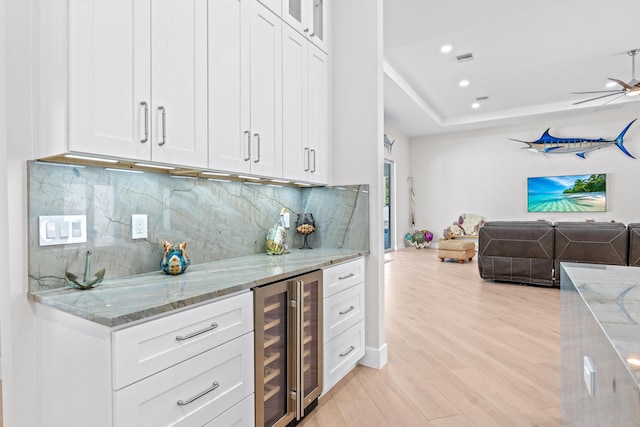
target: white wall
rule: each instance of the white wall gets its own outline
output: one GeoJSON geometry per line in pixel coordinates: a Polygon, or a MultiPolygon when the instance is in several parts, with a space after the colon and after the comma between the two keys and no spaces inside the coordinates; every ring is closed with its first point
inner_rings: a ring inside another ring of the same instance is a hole
{"type": "MultiPolygon", "coordinates": [[[[5,70],[5,32],[1,30],[0,31],[0,171],[6,171],[6,156],[7,152],[6,133],[6,105],[5,101],[6,97],[5,84],[6,75],[5,70]]],[[[8,228],[7,212],[6,207],[8,206],[6,193],[7,187],[7,177],[6,172],[0,175],[0,240],[6,241],[7,236],[6,231],[8,228]]],[[[5,310],[4,305],[0,303],[0,381],[2,378],[2,327],[5,310]]],[[[5,28],[5,0],[0,0],[0,29],[5,28]]],[[[4,296],[0,292],[0,297],[4,296]]]]}
{"type": "Polygon", "coordinates": [[[383,155],[382,18],[382,0],[332,1],[332,44],[331,48],[332,74],[332,184],[370,184],[370,254],[367,258],[365,308],[366,354],[362,363],[374,367],[382,367],[387,361],[387,351],[384,333],[384,257],[383,222],[384,191],[383,178],[383,155]]]}
{"type": "Polygon", "coordinates": [[[5,96],[0,96],[6,103],[5,112],[0,111],[0,116],[5,118],[6,133],[0,133],[0,150],[3,154],[0,158],[0,219],[0,241],[6,242],[3,257],[4,282],[0,289],[0,310],[2,333],[3,393],[4,425],[26,427],[35,425],[35,411],[34,373],[35,369],[34,318],[32,308],[27,299],[27,261],[26,160],[31,157],[32,137],[32,50],[31,1],[12,1],[0,0],[0,9],[4,8],[4,18],[0,27],[4,34],[4,49],[0,49],[5,55],[3,69],[5,73],[4,86],[5,96]],[[6,160],[6,168],[1,163],[6,160]]]}
{"type": "Polygon", "coordinates": [[[640,197],[637,189],[640,178],[640,120],[631,127],[624,138],[626,148],[639,159],[635,160],[626,156],[617,147],[609,147],[586,154],[586,160],[571,154],[541,154],[521,149],[525,144],[509,140],[509,138],[532,141],[538,139],[547,128],[551,127],[550,134],[558,137],[615,138],[630,121],[640,116],[640,102],[635,102],[622,109],[603,113],[590,112],[576,118],[533,121],[520,125],[447,135],[415,138],[411,140],[411,168],[416,194],[416,226],[435,230],[437,238],[461,213],[475,213],[489,220],[517,220],[582,221],[588,219],[599,221],[640,222],[640,197]],[[607,173],[607,213],[527,213],[527,177],[591,173],[607,173]]]}
{"type": "Polygon", "coordinates": [[[410,201],[409,192],[410,162],[410,147],[409,138],[397,130],[389,126],[385,126],[385,133],[390,141],[395,141],[390,151],[385,147],[384,154],[384,159],[393,162],[394,166],[392,180],[392,200],[395,200],[395,211],[391,213],[394,233],[392,237],[391,245],[394,250],[405,248],[405,234],[411,230],[410,201]]]}

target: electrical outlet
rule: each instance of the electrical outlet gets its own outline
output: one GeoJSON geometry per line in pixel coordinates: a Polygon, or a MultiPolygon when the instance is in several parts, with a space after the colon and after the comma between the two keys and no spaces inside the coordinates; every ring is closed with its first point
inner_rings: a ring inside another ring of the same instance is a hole
{"type": "Polygon", "coordinates": [[[132,239],[142,239],[148,237],[147,222],[147,214],[133,214],[132,217],[132,239]]]}

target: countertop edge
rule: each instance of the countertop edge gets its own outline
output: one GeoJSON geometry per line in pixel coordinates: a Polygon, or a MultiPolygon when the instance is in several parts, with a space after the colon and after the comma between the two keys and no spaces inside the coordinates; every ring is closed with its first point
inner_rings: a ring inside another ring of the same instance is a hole
{"type": "MultiPolygon", "coordinates": [[[[63,288],[27,294],[27,298],[31,301],[49,306],[56,309],[107,327],[118,327],[143,320],[148,318],[171,314],[173,311],[213,301],[218,298],[237,293],[321,269],[369,255],[369,251],[359,250],[354,250],[347,253],[338,253],[334,256],[319,262],[311,262],[301,267],[276,274],[272,274],[265,270],[264,274],[256,276],[253,280],[210,291],[206,291],[193,296],[187,297],[152,305],[120,315],[110,317],[86,310],[74,305],[59,301],[56,296],[79,293],[88,293],[92,290],[81,290],[70,288],[63,288]]],[[[116,284],[112,284],[113,288],[124,288],[116,284]]],[[[157,284],[164,283],[161,275],[157,284]]],[[[116,278],[110,282],[117,282],[116,278]]],[[[217,263],[223,264],[224,260],[217,263]]],[[[99,285],[94,289],[100,289],[99,285]]],[[[131,284],[132,289],[136,286],[131,284]]]]}

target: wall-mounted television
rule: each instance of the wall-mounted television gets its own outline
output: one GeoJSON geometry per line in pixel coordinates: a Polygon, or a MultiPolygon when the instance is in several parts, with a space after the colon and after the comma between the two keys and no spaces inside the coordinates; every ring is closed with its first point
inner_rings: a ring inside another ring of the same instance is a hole
{"type": "Polygon", "coordinates": [[[606,212],[606,174],[588,174],[584,175],[550,176],[546,177],[528,177],[528,212],[606,212]]]}

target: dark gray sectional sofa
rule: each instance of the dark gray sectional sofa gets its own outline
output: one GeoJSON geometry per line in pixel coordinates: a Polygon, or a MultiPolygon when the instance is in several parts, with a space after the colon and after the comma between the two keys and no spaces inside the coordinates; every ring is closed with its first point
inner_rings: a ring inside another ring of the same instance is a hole
{"type": "Polygon", "coordinates": [[[489,221],[479,231],[478,254],[478,266],[481,278],[490,280],[549,286],[559,286],[560,262],[582,262],[599,264],[640,266],[640,223],[630,224],[628,227],[621,223],[595,222],[559,222],[555,224],[543,221],[489,221]]]}

